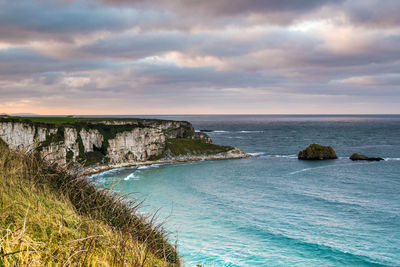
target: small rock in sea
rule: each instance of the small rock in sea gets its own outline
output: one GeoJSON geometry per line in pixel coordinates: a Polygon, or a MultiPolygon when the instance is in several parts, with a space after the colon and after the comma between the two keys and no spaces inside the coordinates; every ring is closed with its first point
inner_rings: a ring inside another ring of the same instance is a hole
{"type": "Polygon", "coordinates": [[[356,153],[355,153],[351,155],[350,158],[353,161],[361,160],[372,161],[380,161],[385,159],[378,157],[368,157],[364,155],[356,153]]]}
{"type": "Polygon", "coordinates": [[[324,146],[316,144],[312,144],[309,146],[304,150],[299,152],[298,155],[298,159],[301,160],[320,160],[333,159],[337,159],[337,158],[336,154],[333,148],[329,146],[324,146]]]}
{"type": "Polygon", "coordinates": [[[200,132],[212,132],[212,130],[206,129],[200,129],[200,132]]]}

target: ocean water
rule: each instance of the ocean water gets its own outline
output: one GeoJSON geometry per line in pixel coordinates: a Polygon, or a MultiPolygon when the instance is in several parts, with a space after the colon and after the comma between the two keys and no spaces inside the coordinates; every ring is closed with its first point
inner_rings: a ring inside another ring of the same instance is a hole
{"type": "Polygon", "coordinates": [[[400,266],[400,116],[218,116],[156,116],[162,118],[191,121],[196,129],[210,130],[209,134],[215,143],[240,147],[246,152],[254,154],[251,159],[207,161],[126,168],[110,171],[94,176],[95,181],[101,186],[114,186],[114,190],[124,193],[131,193],[134,198],[145,199],[143,212],[156,212],[159,220],[166,220],[165,228],[171,233],[171,239],[178,239],[179,249],[186,267],[201,264],[208,266],[400,266]],[[310,162],[297,160],[296,153],[312,143],[332,145],[340,159],[335,160],[310,162]],[[353,162],[347,158],[355,152],[387,159],[380,162],[353,162]]]}

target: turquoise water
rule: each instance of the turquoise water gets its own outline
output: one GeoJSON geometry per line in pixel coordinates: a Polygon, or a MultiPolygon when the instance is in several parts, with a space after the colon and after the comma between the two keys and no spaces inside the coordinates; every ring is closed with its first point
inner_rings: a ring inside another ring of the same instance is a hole
{"type": "Polygon", "coordinates": [[[187,267],[202,264],[210,266],[400,266],[400,116],[174,116],[163,116],[168,118],[192,121],[196,129],[213,130],[209,134],[216,143],[237,146],[257,156],[248,159],[183,163],[114,170],[95,176],[97,183],[102,186],[115,185],[114,189],[124,193],[133,193],[133,197],[146,200],[142,212],[158,212],[159,220],[167,219],[166,227],[173,237],[179,240],[179,250],[187,267]],[[333,146],[339,156],[337,160],[309,162],[297,160],[296,153],[311,143],[333,146]],[[353,162],[347,159],[354,152],[386,158],[384,162],[353,162]]]}

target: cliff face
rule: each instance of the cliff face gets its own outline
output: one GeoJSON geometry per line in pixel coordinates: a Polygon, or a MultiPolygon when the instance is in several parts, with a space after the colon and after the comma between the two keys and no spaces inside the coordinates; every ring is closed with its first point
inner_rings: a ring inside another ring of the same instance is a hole
{"type": "Polygon", "coordinates": [[[152,128],[136,128],[131,131],[122,132],[117,134],[117,136],[113,139],[109,140],[109,146],[107,150],[108,155],[111,163],[130,162],[145,161],[163,154],[165,146],[165,140],[166,138],[162,131],[152,128]]]}
{"type": "Polygon", "coordinates": [[[0,122],[0,138],[7,143],[10,148],[15,150],[34,151],[47,161],[62,164],[68,164],[89,166],[99,164],[110,164],[131,163],[177,157],[181,153],[190,156],[190,145],[195,145],[197,155],[203,146],[207,146],[207,155],[227,152],[234,148],[214,145],[209,136],[203,133],[195,132],[191,124],[185,121],[143,120],[137,119],[119,120],[109,120],[79,121],[59,124],[39,122],[19,119],[3,118],[0,122]],[[180,144],[181,140],[185,140],[186,147],[179,151],[170,144],[180,144]],[[174,139],[174,142],[167,142],[174,139]]]}
{"type": "MultiPolygon", "coordinates": [[[[0,136],[8,145],[11,149],[26,150],[30,150],[34,148],[33,144],[34,144],[36,129],[30,125],[22,123],[2,122],[0,125],[0,136]]],[[[40,128],[38,126],[38,134],[40,134],[40,140],[37,141],[43,141],[46,137],[47,133],[46,129],[40,128]]]]}

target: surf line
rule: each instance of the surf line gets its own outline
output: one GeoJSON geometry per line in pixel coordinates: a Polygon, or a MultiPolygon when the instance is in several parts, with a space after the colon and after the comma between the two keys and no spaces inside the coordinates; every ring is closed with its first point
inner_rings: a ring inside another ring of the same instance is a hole
{"type": "Polygon", "coordinates": [[[353,163],[339,164],[335,164],[323,166],[316,167],[310,168],[306,168],[296,171],[289,173],[289,175],[292,175],[303,172],[316,169],[329,168],[327,167],[344,166],[352,165],[369,164],[373,164],[377,162],[364,162],[362,163],[353,163]]]}

